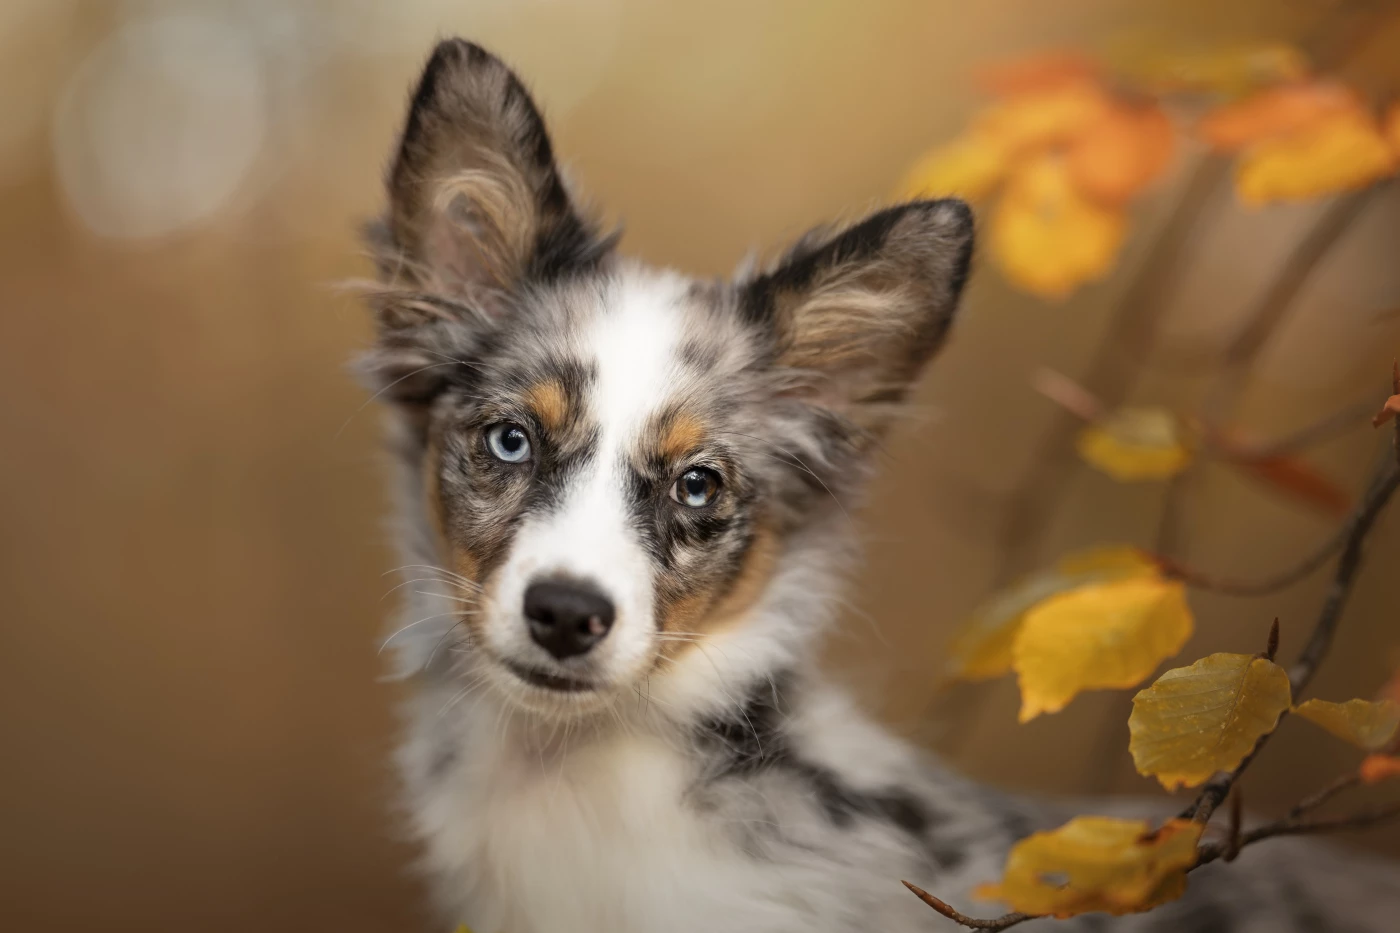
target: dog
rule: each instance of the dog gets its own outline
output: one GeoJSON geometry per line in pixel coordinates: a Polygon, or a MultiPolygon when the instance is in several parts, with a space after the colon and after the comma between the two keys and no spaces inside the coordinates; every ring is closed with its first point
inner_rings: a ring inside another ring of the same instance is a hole
{"type": "MultiPolygon", "coordinates": [[[[437,46],[419,81],[387,179],[388,210],[368,235],[381,279],[372,294],[378,339],[360,369],[388,409],[407,605],[391,643],[410,694],[400,764],[408,818],[446,923],[481,933],[900,933],[953,928],[899,885],[906,878],[973,915],[994,913],[969,895],[975,883],[997,879],[1011,843],[1070,814],[973,784],[884,731],[816,671],[814,659],[854,546],[847,511],[859,498],[876,446],[920,372],[948,336],[973,253],[973,214],[958,200],[913,200],[803,237],[775,263],[720,283],[653,269],[623,258],[566,184],[538,109],[510,68],[475,44],[452,39],[437,46]]],[[[1396,870],[1335,852],[1283,841],[1192,874],[1186,898],[1157,911],[1118,919],[1096,914],[1061,923],[1064,930],[1240,931],[1400,931],[1396,870]]]]}

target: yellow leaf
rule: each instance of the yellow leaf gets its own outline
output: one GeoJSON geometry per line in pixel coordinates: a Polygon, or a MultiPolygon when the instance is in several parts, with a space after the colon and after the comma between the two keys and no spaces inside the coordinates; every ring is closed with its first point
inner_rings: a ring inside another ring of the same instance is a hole
{"type": "Polygon", "coordinates": [[[1390,700],[1370,701],[1355,699],[1340,704],[1311,698],[1294,709],[1294,713],[1317,724],[1338,737],[1368,751],[1376,751],[1387,745],[1395,736],[1400,726],[1400,704],[1390,700]]]}
{"type": "Polygon", "coordinates": [[[1197,130],[1203,140],[1217,149],[1234,150],[1271,138],[1297,133],[1339,112],[1354,112],[1362,105],[1358,96],[1343,84],[1333,81],[1314,81],[1276,87],[1263,90],[1242,100],[1226,104],[1208,113],[1199,123],[1197,130]]]}
{"type": "Polygon", "coordinates": [[[976,118],[973,125],[976,133],[998,141],[1013,155],[1067,142],[1106,116],[1111,109],[1112,99],[1095,81],[1077,80],[1019,94],[993,104],[976,118]]]}
{"type": "Polygon", "coordinates": [[[954,640],[950,652],[949,671],[953,676],[974,680],[1001,676],[1011,669],[1013,644],[1028,611],[1046,598],[1091,582],[1157,574],[1159,568],[1142,550],[1125,546],[1111,546],[1090,549],[1066,556],[1055,567],[1029,576],[995,595],[976,609],[954,640]]]}
{"type": "Polygon", "coordinates": [[[997,140],[984,134],[968,133],[928,152],[910,170],[901,185],[900,197],[904,199],[921,197],[958,196],[971,200],[978,200],[988,195],[1005,176],[1009,166],[1008,148],[997,140]]]}
{"type": "Polygon", "coordinates": [[[1192,455],[1180,420],[1168,410],[1159,408],[1123,408],[1115,411],[1082,429],[1077,440],[1078,451],[1084,460],[1120,482],[1162,479],[1178,473],[1191,462],[1192,455]]]}
{"type": "Polygon", "coordinates": [[[1022,701],[1019,719],[1023,723],[1044,712],[1059,712],[1082,690],[1134,687],[1150,674],[1162,660],[1177,653],[1193,631],[1193,620],[1181,583],[1153,577],[1132,577],[1121,580],[1090,584],[1047,599],[1029,611],[1013,646],[1013,665],[1018,675],[1022,701]]]}
{"type": "Polygon", "coordinates": [[[1361,188],[1389,175],[1395,170],[1397,157],[1381,134],[1375,121],[1368,113],[1347,111],[1324,118],[1299,133],[1262,142],[1245,153],[1236,168],[1236,192],[1244,203],[1256,206],[1276,201],[1298,201],[1361,188]]]}
{"type": "Polygon", "coordinates": [[[1044,298],[1064,298],[1081,284],[1101,278],[1111,269],[1125,235],[1126,221],[1122,213],[1089,200],[1075,188],[1063,158],[1051,154],[1037,158],[1013,171],[1005,192],[990,222],[989,249],[1005,275],[1017,286],[1044,298]]]}
{"type": "Polygon", "coordinates": [[[1139,774],[1156,777],[1167,790],[1199,785],[1217,771],[1235,769],[1261,736],[1271,732],[1292,701],[1287,673],[1270,661],[1253,655],[1219,653],[1208,656],[1187,667],[1167,671],[1155,683],[1135,696],[1129,721],[1130,750],[1139,774]]]}
{"type": "Polygon", "coordinates": [[[1173,127],[1165,112],[1155,105],[1138,107],[1119,105],[1071,143],[1066,153],[1067,166],[1074,185],[1086,196],[1109,205],[1121,205],[1137,195],[1161,174],[1169,163],[1174,147],[1173,127]]]}
{"type": "Polygon", "coordinates": [[[1176,818],[1152,834],[1146,821],[1080,815],[1052,832],[1037,833],[1016,844],[1009,854],[1000,884],[979,886],[976,896],[1005,902],[1015,911],[1063,918],[1099,910],[1117,915],[1147,910],[1180,896],[1186,889],[1185,873],[1197,860],[1197,848],[1204,826],[1176,818]]]}

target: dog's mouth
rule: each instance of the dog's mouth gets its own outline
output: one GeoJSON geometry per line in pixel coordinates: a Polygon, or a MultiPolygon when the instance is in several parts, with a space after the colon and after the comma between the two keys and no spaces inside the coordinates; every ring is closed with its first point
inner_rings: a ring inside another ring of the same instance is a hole
{"type": "Polygon", "coordinates": [[[505,667],[520,679],[533,686],[558,692],[571,693],[590,692],[596,690],[597,686],[592,682],[527,667],[506,660],[505,667]]]}

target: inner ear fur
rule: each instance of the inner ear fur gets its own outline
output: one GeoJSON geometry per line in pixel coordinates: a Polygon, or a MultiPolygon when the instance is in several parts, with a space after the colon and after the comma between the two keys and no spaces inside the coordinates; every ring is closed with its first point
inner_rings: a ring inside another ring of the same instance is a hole
{"type": "Polygon", "coordinates": [[[878,403],[897,402],[947,336],[969,268],[974,238],[972,212],[962,201],[947,199],[916,201],[884,209],[839,232],[816,230],[807,235],[770,271],[754,279],[746,286],[741,303],[747,317],[771,329],[778,366],[790,374],[791,392],[837,412],[865,428],[879,427],[878,403]]]}
{"type": "Polygon", "coordinates": [[[546,281],[599,264],[613,245],[574,206],[555,161],[552,144],[539,110],[519,79],[505,64],[476,44],[452,38],[437,45],[412,96],[408,118],[388,178],[389,208],[381,241],[380,270],[392,280],[446,296],[479,299],[482,293],[508,292],[530,281],[546,281]]]}

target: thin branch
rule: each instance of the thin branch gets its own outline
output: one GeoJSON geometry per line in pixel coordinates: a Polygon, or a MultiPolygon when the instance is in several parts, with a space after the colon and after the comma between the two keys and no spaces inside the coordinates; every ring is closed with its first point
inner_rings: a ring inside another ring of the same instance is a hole
{"type": "Polygon", "coordinates": [[[969,917],[957,911],[945,902],[908,881],[902,881],[906,887],[934,910],[949,919],[971,929],[988,930],[1003,930],[1027,920],[1036,919],[1038,915],[1019,913],[1009,913],[996,919],[980,919],[969,917]]]}
{"type": "Polygon", "coordinates": [[[1369,397],[1328,414],[1301,429],[1269,442],[1255,443],[1235,441],[1228,445],[1223,445],[1216,439],[1214,446],[1227,449],[1230,459],[1238,461],[1248,460],[1252,461],[1265,460],[1296,453],[1347,432],[1364,423],[1375,413],[1375,401],[1369,397]]]}
{"type": "Polygon", "coordinates": [[[1227,409],[1238,395],[1260,353],[1277,328],[1288,316],[1312,275],[1349,230],[1365,208],[1375,200],[1386,186],[1382,183],[1338,198],[1329,203],[1314,225],[1280,265],[1278,275],[1254,306],[1245,323],[1225,348],[1222,361],[1223,370],[1202,410],[1209,415],[1228,416],[1227,409]]]}
{"type": "MultiPolygon", "coordinates": [[[[1305,691],[1329,649],[1342,613],[1361,565],[1365,541],[1375,522],[1400,484],[1400,467],[1387,459],[1362,502],[1358,505],[1355,520],[1350,525],[1343,550],[1317,622],[1298,660],[1288,671],[1294,701],[1305,691]]],[[[1205,784],[1196,800],[1182,812],[1181,817],[1205,823],[1228,794],[1234,783],[1270,738],[1272,731],[1260,737],[1253,748],[1233,771],[1218,773],[1205,784]]]]}
{"type": "MultiPolygon", "coordinates": [[[[1142,360],[1149,351],[1194,240],[1192,234],[1205,211],[1229,177],[1229,161],[1212,154],[1198,164],[1137,273],[1116,306],[1115,313],[1080,383],[1093,396],[1110,408],[1116,407],[1135,383],[1142,360]]],[[[999,585],[1024,573],[1034,561],[1043,529],[1051,522],[1058,499],[1057,492],[1073,472],[1073,440],[1082,420],[1070,411],[1059,411],[1029,461],[1034,467],[1008,503],[1001,533],[1001,560],[997,575],[999,585]]]]}
{"type": "Polygon", "coordinates": [[[1234,861],[1238,855],[1243,845],[1241,834],[1243,819],[1242,789],[1236,786],[1230,798],[1231,807],[1229,828],[1225,852],[1223,857],[1226,862],[1234,861]]]}
{"type": "MultiPolygon", "coordinates": [[[[1261,826],[1243,833],[1239,841],[1240,848],[1268,838],[1293,835],[1315,835],[1370,828],[1400,817],[1400,801],[1386,806],[1332,819],[1307,822],[1293,819],[1284,819],[1261,826]]],[[[1222,843],[1213,843],[1200,848],[1197,863],[1189,871],[1211,862],[1226,855],[1229,846],[1222,843]]]]}

